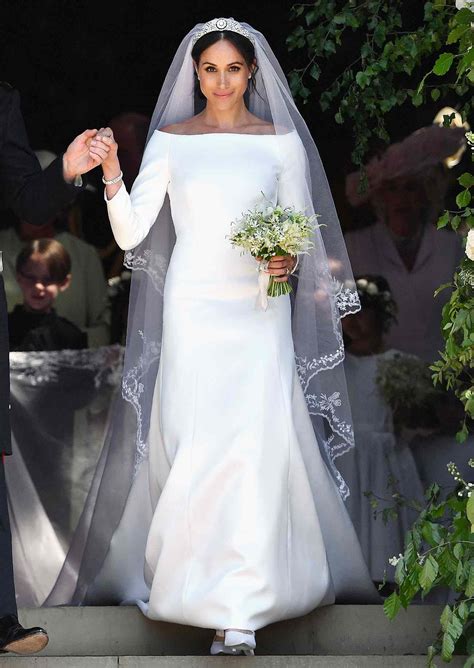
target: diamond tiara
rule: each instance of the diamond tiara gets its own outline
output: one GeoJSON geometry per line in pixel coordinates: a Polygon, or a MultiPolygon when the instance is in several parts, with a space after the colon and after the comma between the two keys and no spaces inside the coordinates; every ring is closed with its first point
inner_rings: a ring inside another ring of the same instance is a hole
{"type": "Polygon", "coordinates": [[[193,37],[193,45],[199,39],[210,32],[219,31],[231,31],[240,34],[248,39],[254,44],[254,40],[252,34],[247,30],[237,21],[232,18],[216,18],[206,23],[193,37]]]}

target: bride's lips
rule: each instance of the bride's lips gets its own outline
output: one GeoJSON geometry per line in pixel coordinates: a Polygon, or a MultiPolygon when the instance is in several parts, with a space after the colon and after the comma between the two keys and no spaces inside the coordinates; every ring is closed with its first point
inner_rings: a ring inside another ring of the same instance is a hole
{"type": "Polygon", "coordinates": [[[227,98],[231,96],[232,94],[232,92],[227,93],[223,94],[219,93],[214,93],[215,96],[222,98],[227,98]]]}

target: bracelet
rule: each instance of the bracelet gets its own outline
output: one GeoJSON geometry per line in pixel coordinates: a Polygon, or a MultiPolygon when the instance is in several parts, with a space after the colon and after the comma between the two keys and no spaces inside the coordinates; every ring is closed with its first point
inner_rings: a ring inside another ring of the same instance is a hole
{"type": "Polygon", "coordinates": [[[108,185],[112,185],[117,183],[123,179],[123,172],[121,171],[120,170],[120,174],[116,177],[112,179],[108,180],[103,176],[102,177],[102,181],[106,186],[108,185]]]}

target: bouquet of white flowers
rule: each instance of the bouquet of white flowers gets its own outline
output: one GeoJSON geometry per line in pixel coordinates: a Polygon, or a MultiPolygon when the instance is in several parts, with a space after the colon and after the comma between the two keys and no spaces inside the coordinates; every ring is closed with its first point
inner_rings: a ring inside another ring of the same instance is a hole
{"type": "MultiPolygon", "coordinates": [[[[240,219],[232,223],[233,230],[230,239],[233,246],[241,248],[256,258],[261,258],[260,270],[265,269],[272,257],[287,255],[296,255],[307,252],[314,246],[310,240],[314,232],[316,215],[309,217],[291,207],[269,206],[262,210],[257,208],[247,213],[240,219]]],[[[261,292],[264,286],[267,296],[275,297],[290,293],[292,289],[290,283],[275,281],[273,276],[269,276],[261,271],[262,278],[260,282],[261,292]]],[[[262,307],[266,307],[266,297],[262,302],[262,307]]]]}

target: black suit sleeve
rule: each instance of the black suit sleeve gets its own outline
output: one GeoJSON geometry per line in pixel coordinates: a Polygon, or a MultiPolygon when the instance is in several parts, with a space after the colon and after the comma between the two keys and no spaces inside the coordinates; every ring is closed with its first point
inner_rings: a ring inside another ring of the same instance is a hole
{"type": "Polygon", "coordinates": [[[14,211],[18,217],[32,224],[44,224],[54,217],[58,211],[74,199],[79,189],[64,181],[62,171],[62,157],[57,158],[43,173],[34,152],[30,149],[20,106],[19,94],[16,90],[0,87],[0,197],[4,205],[14,211]]]}

